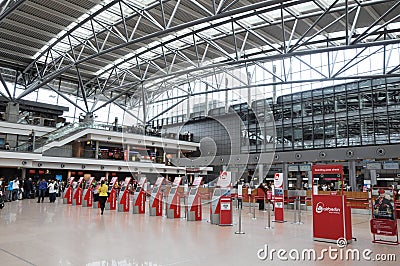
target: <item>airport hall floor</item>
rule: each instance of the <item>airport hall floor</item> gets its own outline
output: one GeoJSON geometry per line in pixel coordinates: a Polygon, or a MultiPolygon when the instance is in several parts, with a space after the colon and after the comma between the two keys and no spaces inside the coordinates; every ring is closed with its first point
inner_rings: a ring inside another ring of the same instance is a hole
{"type": "Polygon", "coordinates": [[[209,223],[209,205],[203,206],[203,221],[191,222],[182,219],[169,219],[165,217],[155,217],[144,214],[140,215],[107,210],[101,216],[99,210],[85,207],[64,205],[59,197],[53,205],[46,199],[45,203],[36,203],[36,199],[28,199],[6,203],[5,207],[0,212],[0,265],[10,266],[17,265],[88,265],[92,266],[115,265],[245,265],[334,265],[339,262],[343,265],[398,265],[400,258],[400,246],[373,244],[369,226],[370,216],[365,214],[352,214],[353,236],[358,239],[343,249],[339,249],[336,244],[312,241],[312,220],[311,211],[302,211],[303,224],[293,224],[294,215],[293,211],[285,211],[286,223],[272,223],[272,229],[264,229],[267,225],[267,212],[256,210],[256,220],[245,205],[242,211],[242,231],[246,234],[235,234],[238,230],[238,210],[234,207],[233,218],[234,226],[217,226],[209,223]],[[368,256],[354,259],[350,256],[339,257],[340,253],[349,249],[358,250],[359,254],[369,249],[368,256]],[[305,249],[313,249],[319,258],[310,260],[307,256],[297,256],[305,249]],[[277,251],[266,257],[264,251],[267,247],[269,255],[272,249],[287,251],[278,258],[277,251]],[[396,262],[378,261],[374,258],[394,259],[391,254],[395,255],[396,262]],[[330,255],[320,251],[331,248],[339,250],[330,255]]]}

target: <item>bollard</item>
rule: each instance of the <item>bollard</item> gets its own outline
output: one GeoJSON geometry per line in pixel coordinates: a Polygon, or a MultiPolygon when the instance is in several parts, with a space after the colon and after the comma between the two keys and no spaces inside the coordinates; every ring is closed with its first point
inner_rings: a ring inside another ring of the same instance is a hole
{"type": "Polygon", "coordinates": [[[270,205],[270,200],[268,199],[267,214],[267,227],[264,228],[267,229],[272,229],[271,224],[271,220],[270,205]]]}
{"type": "Polygon", "coordinates": [[[166,193],[165,196],[163,191],[162,194],[162,198],[163,202],[161,203],[163,203],[165,207],[164,212],[165,210],[164,215],[161,216],[167,217],[168,207],[167,201],[167,197],[166,193]]]}
{"type": "Polygon", "coordinates": [[[293,224],[297,224],[297,211],[296,213],[297,205],[297,198],[294,198],[293,206],[294,214],[294,219],[293,224]]]}
{"type": "Polygon", "coordinates": [[[303,224],[303,222],[301,222],[301,198],[299,197],[297,197],[298,209],[298,213],[297,211],[298,217],[298,221],[296,221],[296,224],[301,225],[299,224],[303,224]]]}
{"type": "MultiPolygon", "coordinates": [[[[151,210],[151,206],[152,208],[151,203],[151,195],[150,193],[149,201],[149,205],[148,212],[150,216],[151,210]]],[[[145,196],[145,200],[147,200],[148,194],[146,191],[145,196]]]]}
{"type": "Polygon", "coordinates": [[[237,234],[246,234],[242,231],[242,227],[241,224],[242,226],[241,217],[241,208],[239,208],[239,218],[238,225],[239,227],[237,232],[234,233],[237,234]]]}
{"type": "Polygon", "coordinates": [[[250,194],[248,199],[249,209],[249,214],[251,214],[251,196],[250,194]]]}
{"type": "Polygon", "coordinates": [[[256,212],[255,207],[256,209],[255,200],[255,196],[253,199],[253,218],[251,219],[256,220],[256,213],[255,215],[256,212]]]}

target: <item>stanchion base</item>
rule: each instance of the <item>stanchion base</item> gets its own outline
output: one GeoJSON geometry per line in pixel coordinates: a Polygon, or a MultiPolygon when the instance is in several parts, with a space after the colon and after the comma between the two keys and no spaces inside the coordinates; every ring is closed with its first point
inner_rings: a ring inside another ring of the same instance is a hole
{"type": "Polygon", "coordinates": [[[300,225],[305,223],[302,222],[292,222],[292,224],[300,225]]]}
{"type": "Polygon", "coordinates": [[[235,232],[235,234],[245,234],[245,232],[235,232]]]}
{"type": "Polygon", "coordinates": [[[257,218],[252,218],[252,220],[257,220],[257,218]]]}
{"type": "Polygon", "coordinates": [[[273,229],[273,227],[267,227],[269,226],[265,227],[265,229],[273,229]]]}

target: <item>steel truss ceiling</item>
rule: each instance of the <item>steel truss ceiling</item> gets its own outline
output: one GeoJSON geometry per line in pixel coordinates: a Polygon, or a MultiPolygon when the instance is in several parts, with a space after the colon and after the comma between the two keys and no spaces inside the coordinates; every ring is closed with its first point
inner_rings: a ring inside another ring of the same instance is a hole
{"type": "MultiPolygon", "coordinates": [[[[146,5],[138,5],[135,1],[115,0],[104,3],[102,7],[77,23],[53,42],[44,46],[14,78],[25,87],[25,91],[14,98],[17,100],[42,87],[50,88],[66,99],[70,93],[83,98],[85,105],[78,108],[91,113],[114,101],[122,108],[129,104],[137,104],[144,98],[154,100],[164,91],[211,74],[226,73],[237,67],[255,66],[273,75],[272,70],[264,67],[261,62],[281,60],[286,64],[297,60],[315,74],[313,80],[291,80],[291,67],[285,68],[285,75],[275,77],[278,84],[305,82],[316,80],[363,78],[346,76],[346,70],[360,64],[371,55],[366,52],[368,48],[374,48],[376,52],[388,50],[383,61],[389,61],[390,50],[400,44],[400,1],[374,0],[302,0],[292,1],[222,0],[218,1],[194,0],[164,0],[154,1],[146,5]],[[332,53],[347,50],[353,51],[352,59],[338,69],[334,67],[335,62],[330,62],[329,71],[318,69],[302,57],[308,54],[332,53]],[[101,99],[107,103],[96,106],[101,99]],[[63,81],[68,81],[68,85],[60,86],[63,81]],[[94,104],[89,104],[88,99],[94,100],[94,104]]],[[[384,62],[381,73],[367,73],[364,77],[399,75],[400,66],[388,67],[384,62]]]]}

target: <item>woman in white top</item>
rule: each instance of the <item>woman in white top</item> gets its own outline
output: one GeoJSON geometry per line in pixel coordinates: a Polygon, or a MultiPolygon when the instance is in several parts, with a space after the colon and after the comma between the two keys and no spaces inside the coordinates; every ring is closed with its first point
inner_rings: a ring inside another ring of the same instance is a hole
{"type": "Polygon", "coordinates": [[[51,180],[50,179],[48,187],[49,191],[49,195],[50,203],[54,203],[56,198],[55,195],[56,197],[56,191],[54,186],[54,182],[55,181],[51,180]]]}

